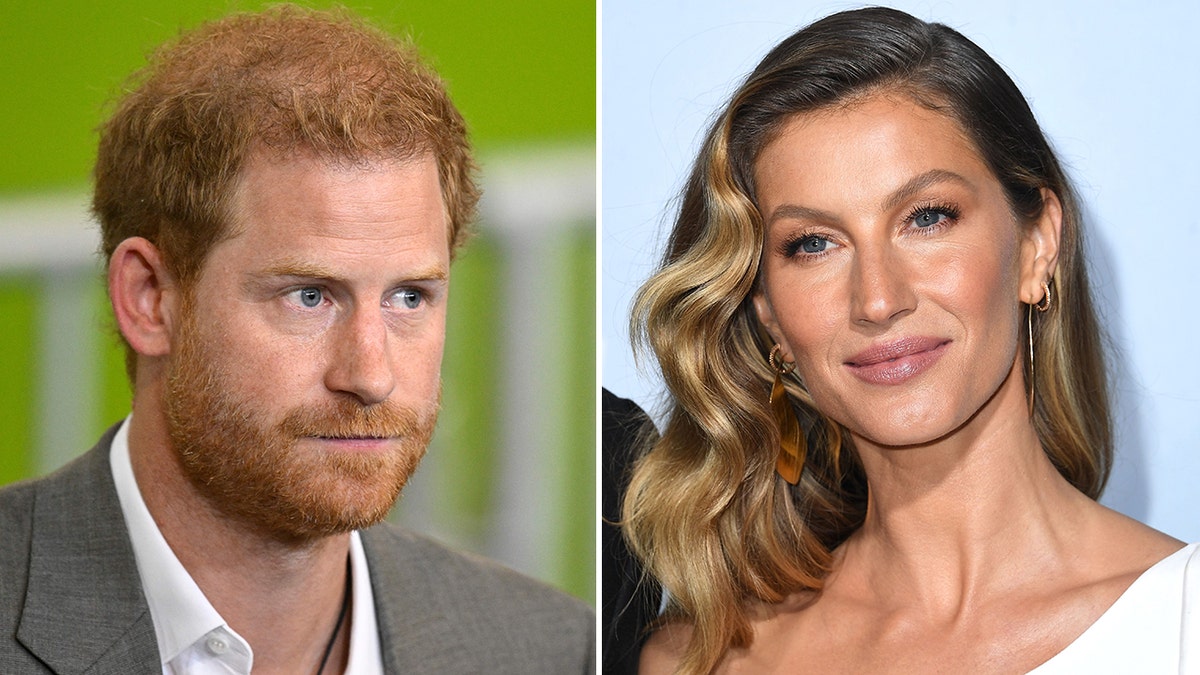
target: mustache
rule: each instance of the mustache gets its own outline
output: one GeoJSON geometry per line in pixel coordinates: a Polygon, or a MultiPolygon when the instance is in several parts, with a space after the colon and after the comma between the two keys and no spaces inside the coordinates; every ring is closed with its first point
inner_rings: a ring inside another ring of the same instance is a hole
{"type": "Polygon", "coordinates": [[[338,400],[294,409],[287,414],[278,427],[282,433],[293,438],[308,437],[341,438],[408,438],[425,435],[430,424],[422,422],[424,418],[414,409],[393,403],[382,403],[372,406],[364,406],[349,400],[338,400]]]}

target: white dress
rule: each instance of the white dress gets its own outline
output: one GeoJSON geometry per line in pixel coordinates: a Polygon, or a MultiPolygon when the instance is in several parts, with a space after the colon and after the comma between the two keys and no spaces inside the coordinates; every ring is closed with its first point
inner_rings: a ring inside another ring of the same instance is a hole
{"type": "Polygon", "coordinates": [[[1087,673],[1154,675],[1182,673],[1200,675],[1200,544],[1191,544],[1154,565],[1140,576],[1095,623],[1062,651],[1032,671],[1035,675],[1053,675],[1087,673]]]}

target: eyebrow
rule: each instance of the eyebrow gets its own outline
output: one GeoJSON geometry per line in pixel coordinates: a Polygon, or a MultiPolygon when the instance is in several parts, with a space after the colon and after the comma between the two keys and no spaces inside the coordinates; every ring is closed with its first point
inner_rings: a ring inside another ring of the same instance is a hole
{"type": "Polygon", "coordinates": [[[836,220],[835,216],[828,212],[813,208],[790,204],[782,204],[773,211],[769,218],[766,219],[766,224],[770,224],[779,219],[831,221],[836,220]]]}
{"type": "Polygon", "coordinates": [[[931,169],[912,178],[899,188],[891,193],[882,203],[882,210],[887,211],[895,208],[905,201],[921,191],[935,184],[943,182],[954,182],[971,188],[971,183],[964,177],[954,172],[942,169],[931,169]]]}
{"type": "MultiPolygon", "coordinates": [[[[342,277],[330,269],[311,263],[295,261],[285,261],[271,266],[254,275],[261,278],[278,277],[289,277],[324,280],[336,280],[342,277]]],[[[403,275],[405,281],[445,281],[448,277],[448,273],[444,266],[435,264],[403,275]]]]}
{"type": "MultiPolygon", "coordinates": [[[[933,169],[917,175],[907,181],[883,200],[881,207],[883,211],[892,210],[911,197],[932,185],[944,182],[958,183],[969,188],[973,185],[964,177],[957,173],[942,169],[933,169]]],[[[768,224],[778,219],[784,218],[802,220],[815,220],[836,221],[837,217],[832,213],[813,208],[791,204],[782,204],[774,210],[766,221],[768,224]]]]}

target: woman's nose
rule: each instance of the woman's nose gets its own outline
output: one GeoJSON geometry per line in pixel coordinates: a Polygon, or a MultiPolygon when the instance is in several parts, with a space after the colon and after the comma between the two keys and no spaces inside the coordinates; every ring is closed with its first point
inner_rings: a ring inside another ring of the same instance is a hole
{"type": "Polygon", "coordinates": [[[860,247],[855,258],[851,292],[851,318],[857,324],[887,326],[916,308],[910,268],[891,246],[881,246],[860,247]]]}

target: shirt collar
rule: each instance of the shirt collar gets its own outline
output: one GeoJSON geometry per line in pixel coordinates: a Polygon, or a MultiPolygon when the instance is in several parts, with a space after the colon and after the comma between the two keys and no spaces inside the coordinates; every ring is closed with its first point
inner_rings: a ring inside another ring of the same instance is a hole
{"type": "Polygon", "coordinates": [[[350,556],[352,575],[352,616],[349,657],[345,673],[349,675],[374,675],[383,673],[382,653],[376,619],[375,606],[372,587],[370,581],[367,560],[359,532],[355,531],[351,533],[350,556]]]}
{"type": "MultiPolygon", "coordinates": [[[[128,431],[131,418],[126,418],[112,440],[110,463],[118,497],[130,537],[145,596],[151,613],[162,663],[166,664],[217,628],[222,628],[243,644],[249,654],[250,646],[227,625],[177,558],[158,528],[143,500],[132,469],[128,443],[128,431]]],[[[350,537],[350,555],[352,606],[350,650],[346,674],[372,675],[383,671],[373,592],[370,582],[368,564],[359,533],[355,530],[350,537]]]]}
{"type": "Polygon", "coordinates": [[[177,558],[158,528],[143,500],[133,472],[128,445],[129,417],[114,436],[110,458],[116,490],[130,536],[141,581],[153,621],[162,662],[167,663],[215,628],[225,626],[225,622],[213,607],[177,558]]]}

